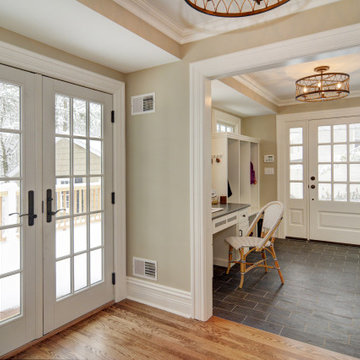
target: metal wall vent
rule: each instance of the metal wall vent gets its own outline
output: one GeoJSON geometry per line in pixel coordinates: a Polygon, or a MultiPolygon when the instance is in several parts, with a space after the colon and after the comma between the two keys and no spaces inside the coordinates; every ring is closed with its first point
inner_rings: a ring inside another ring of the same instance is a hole
{"type": "Polygon", "coordinates": [[[155,93],[150,93],[152,94],[146,94],[142,95],[134,96],[131,97],[131,114],[134,115],[138,115],[147,113],[151,113],[155,112],[155,93]]]}
{"type": "Polygon", "coordinates": [[[157,280],[157,262],[155,261],[139,258],[134,257],[133,260],[133,275],[136,276],[148,279],[157,280]]]}

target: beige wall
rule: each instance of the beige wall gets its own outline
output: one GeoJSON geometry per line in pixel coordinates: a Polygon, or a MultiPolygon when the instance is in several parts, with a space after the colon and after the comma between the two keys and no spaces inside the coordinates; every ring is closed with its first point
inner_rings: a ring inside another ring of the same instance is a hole
{"type": "Polygon", "coordinates": [[[0,41],[2,41],[21,48],[46,56],[50,58],[70,64],[117,80],[124,81],[124,75],[118,71],[96,63],[87,60],[58,49],[37,41],[0,27],[0,41]]]}
{"type": "Polygon", "coordinates": [[[268,116],[263,116],[244,118],[242,120],[242,134],[261,139],[260,148],[260,205],[262,206],[269,202],[277,199],[277,166],[276,131],[276,115],[266,115],[268,116]],[[264,164],[264,155],[273,154],[275,155],[275,163],[271,164],[264,164]],[[275,175],[264,175],[264,167],[275,167],[275,175]]]}
{"type": "Polygon", "coordinates": [[[190,289],[189,187],[189,67],[183,61],[129,74],[126,78],[127,100],[126,136],[127,140],[127,274],[132,276],[132,260],[134,256],[158,261],[158,283],[187,291],[190,289]],[[156,96],[156,112],[151,114],[131,116],[130,101],[131,96],[154,92],[156,96]]]}

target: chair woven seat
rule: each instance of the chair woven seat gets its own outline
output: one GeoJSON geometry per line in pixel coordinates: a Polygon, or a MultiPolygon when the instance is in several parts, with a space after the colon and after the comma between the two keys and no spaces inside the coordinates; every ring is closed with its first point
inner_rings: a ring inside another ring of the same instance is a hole
{"type": "Polygon", "coordinates": [[[229,246],[228,265],[226,274],[229,274],[231,265],[235,263],[240,264],[240,270],[241,276],[239,288],[242,288],[245,274],[256,267],[264,267],[267,274],[268,269],[277,269],[282,285],[284,281],[276,255],[274,247],[275,238],[275,234],[283,217],[284,208],[282,203],[278,201],[272,201],[264,206],[258,213],[249,228],[245,233],[245,236],[231,236],[226,238],[225,241],[229,246]],[[247,255],[254,253],[261,253],[262,259],[258,261],[249,263],[247,260],[247,255]],[[261,218],[262,220],[262,228],[258,237],[252,235],[256,234],[255,230],[261,218]],[[272,256],[274,263],[274,267],[267,264],[266,252],[272,256]],[[233,260],[233,253],[235,250],[239,255],[240,260],[233,260]]]}
{"type": "MultiPolygon", "coordinates": [[[[239,248],[254,247],[260,247],[264,241],[264,239],[263,238],[255,237],[244,237],[233,236],[225,238],[225,242],[226,242],[230,245],[236,250],[241,249],[239,248]]],[[[265,245],[265,247],[269,247],[271,243],[269,240],[265,245]]]]}

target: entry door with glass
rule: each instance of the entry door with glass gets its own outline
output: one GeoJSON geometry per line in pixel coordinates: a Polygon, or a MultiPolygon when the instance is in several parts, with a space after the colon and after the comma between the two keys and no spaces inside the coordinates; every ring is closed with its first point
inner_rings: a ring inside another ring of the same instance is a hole
{"type": "Polygon", "coordinates": [[[343,118],[329,120],[311,121],[309,128],[309,141],[310,145],[309,170],[310,237],[312,239],[354,244],[360,245],[360,118],[343,118]]]}
{"type": "Polygon", "coordinates": [[[287,124],[287,171],[286,236],[360,245],[360,119],[352,117],[346,118],[336,118],[328,120],[298,121],[287,124]]]}
{"type": "Polygon", "coordinates": [[[113,211],[111,203],[112,181],[112,125],[111,120],[112,96],[107,94],[55,80],[44,78],[43,85],[44,96],[43,101],[44,126],[43,151],[43,190],[45,215],[43,223],[44,231],[44,334],[114,299],[112,280],[113,262],[113,211]]]}
{"type": "Polygon", "coordinates": [[[36,300],[36,279],[35,275],[36,249],[35,226],[37,221],[35,212],[34,195],[36,191],[36,150],[35,145],[36,139],[34,118],[35,102],[34,96],[35,82],[35,75],[5,66],[0,66],[0,356],[23,344],[32,340],[36,337],[36,312],[35,304],[36,300]]]}

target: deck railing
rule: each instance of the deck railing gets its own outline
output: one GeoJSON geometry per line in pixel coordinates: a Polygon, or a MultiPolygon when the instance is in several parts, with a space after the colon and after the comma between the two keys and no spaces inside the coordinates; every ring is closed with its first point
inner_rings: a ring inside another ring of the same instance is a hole
{"type": "MultiPolygon", "coordinates": [[[[73,193],[74,199],[74,214],[80,214],[86,212],[87,197],[86,184],[80,183],[82,184],[75,184],[73,193]]],[[[67,209],[63,212],[59,212],[59,216],[70,215],[70,196],[69,185],[61,185],[56,187],[56,204],[58,209],[63,208],[67,209]]],[[[90,211],[102,210],[101,201],[101,184],[91,184],[90,189],[90,203],[89,201],[90,211]]],[[[9,214],[3,214],[3,202],[8,196],[8,191],[0,191],[0,219],[9,214]]],[[[57,221],[56,227],[65,229],[71,226],[68,218],[57,221]]],[[[83,216],[74,217],[74,226],[79,225],[86,222],[83,216]]],[[[101,221],[101,214],[90,214],[90,222],[92,223],[97,221],[101,221]]],[[[0,230],[0,241],[7,240],[3,233],[5,232],[0,230]]],[[[19,197],[19,193],[17,193],[17,198],[19,197]]]]}

